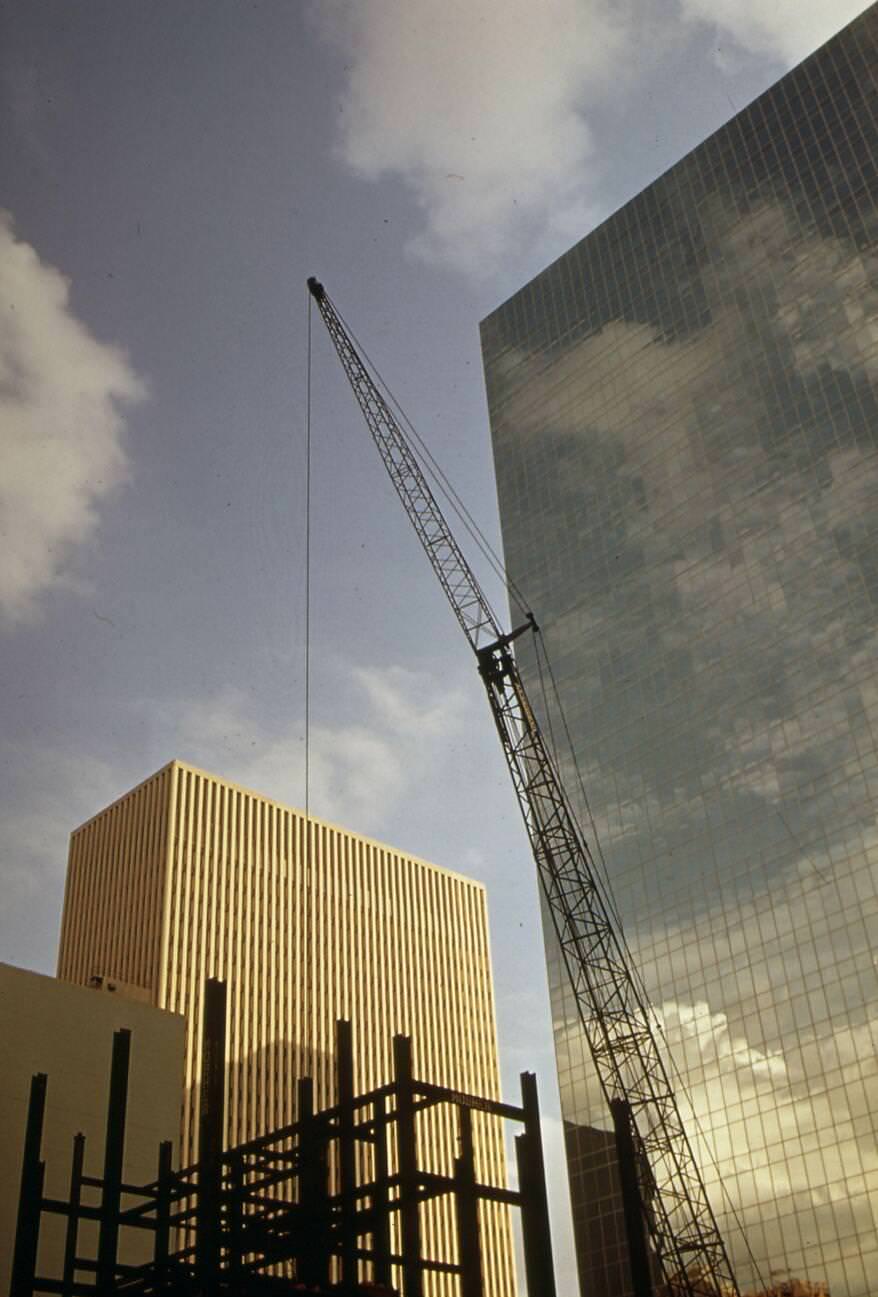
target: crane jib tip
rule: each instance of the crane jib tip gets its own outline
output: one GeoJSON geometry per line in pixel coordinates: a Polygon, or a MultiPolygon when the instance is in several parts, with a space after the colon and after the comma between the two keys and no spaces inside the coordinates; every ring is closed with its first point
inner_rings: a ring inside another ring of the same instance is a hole
{"type": "Polygon", "coordinates": [[[319,302],[325,297],[325,290],[322,284],[318,281],[316,277],[312,276],[307,279],[307,287],[314,298],[319,302]]]}

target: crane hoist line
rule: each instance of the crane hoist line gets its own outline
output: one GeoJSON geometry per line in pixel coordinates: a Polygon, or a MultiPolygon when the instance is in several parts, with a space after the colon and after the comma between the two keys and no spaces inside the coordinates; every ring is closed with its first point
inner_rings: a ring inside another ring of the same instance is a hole
{"type": "Polygon", "coordinates": [[[458,621],[474,651],[519,804],[579,1020],[608,1108],[622,1100],[628,1106],[641,1183],[640,1200],[645,1233],[668,1294],[683,1297],[728,1297],[740,1294],[678,1106],[654,1017],[601,888],[593,859],[527,696],[511,646],[519,636],[538,629],[533,617],[512,631],[504,633],[442,513],[405,433],[371,376],[322,283],[311,277],[307,283],[388,473],[458,621]]]}

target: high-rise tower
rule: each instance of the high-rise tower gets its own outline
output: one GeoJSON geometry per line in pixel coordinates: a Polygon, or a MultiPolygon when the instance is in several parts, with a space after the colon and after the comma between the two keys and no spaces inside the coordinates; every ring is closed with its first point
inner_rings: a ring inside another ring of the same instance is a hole
{"type": "MultiPolygon", "coordinates": [[[[469,879],[298,812],[175,760],[72,833],[59,960],[59,977],[83,984],[106,978],[188,1018],[181,1160],[188,1165],[197,1157],[201,1008],[205,978],[220,977],[228,983],[227,1143],[233,1144],[293,1121],[296,1077],[313,1075],[317,1107],[335,1102],[334,1029],[339,1016],[353,1021],[356,1089],[378,1086],[392,1076],[391,1039],[397,1031],[413,1036],[415,1073],[437,1083],[498,1099],[499,1081],[484,887],[469,879]]],[[[492,1207],[482,1217],[488,1292],[505,1297],[515,1289],[507,1209],[492,1207]]],[[[475,1113],[479,1172],[490,1183],[505,1184],[503,1143],[497,1126],[475,1113]]],[[[424,1211],[425,1247],[432,1256],[454,1256],[455,1227],[446,1210],[435,1205],[424,1211]]],[[[421,1155],[446,1174],[454,1168],[440,1163],[438,1149],[455,1149],[455,1132],[423,1125],[421,1155]]],[[[437,1274],[427,1292],[452,1292],[454,1281],[437,1274]]]]}
{"type": "MultiPolygon", "coordinates": [[[[491,314],[482,334],[506,563],[542,628],[626,935],[672,1041],[694,1108],[691,1130],[743,1287],[759,1285],[731,1213],[738,1212],[762,1273],[828,1283],[833,1297],[871,1297],[878,1279],[878,975],[873,954],[878,916],[878,252],[878,8],[873,7],[491,314]]],[[[594,1156],[609,1125],[548,934],[558,1064],[583,1293],[617,1292],[618,1202],[594,1156]]],[[[528,685],[540,697],[537,665],[526,637],[515,646],[528,685]]]]}

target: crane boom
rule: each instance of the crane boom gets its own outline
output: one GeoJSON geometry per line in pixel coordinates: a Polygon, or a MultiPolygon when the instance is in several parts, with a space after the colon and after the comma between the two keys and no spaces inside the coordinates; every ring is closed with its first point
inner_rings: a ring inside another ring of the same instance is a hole
{"type": "Polygon", "coordinates": [[[679,1109],[659,1040],[655,1015],[639,983],[600,886],[594,863],[530,704],[510,647],[514,638],[537,625],[533,622],[503,634],[480,586],[452,534],[402,428],[372,378],[323,286],[313,277],[307,282],[385,465],[454,612],[475,653],[532,848],[542,890],[562,957],[579,1018],[606,1102],[621,1098],[628,1103],[636,1142],[649,1187],[641,1196],[645,1227],[668,1293],[716,1297],[739,1293],[732,1270],[679,1109]]]}

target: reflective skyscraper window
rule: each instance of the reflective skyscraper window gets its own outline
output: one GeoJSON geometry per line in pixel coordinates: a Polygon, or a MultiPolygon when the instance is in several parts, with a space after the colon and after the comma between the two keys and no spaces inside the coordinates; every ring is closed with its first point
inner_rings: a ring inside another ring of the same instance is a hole
{"type": "MultiPolygon", "coordinates": [[[[587,832],[596,832],[627,936],[679,1065],[681,1103],[742,1288],[757,1291],[791,1277],[840,1297],[878,1294],[878,607],[878,10],[873,7],[510,299],[482,324],[482,337],[507,567],[541,626],[588,801],[582,807],[587,832]]],[[[619,1297],[619,1206],[612,1182],[610,1124],[551,948],[549,968],[581,1279],[587,1297],[619,1297]]],[[[542,696],[533,646],[516,643],[529,688],[542,696]]],[[[571,788],[578,774],[563,746],[559,758],[571,788]]],[[[560,740],[559,709],[549,693],[544,703],[560,740]]]]}

